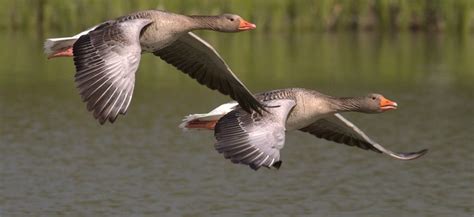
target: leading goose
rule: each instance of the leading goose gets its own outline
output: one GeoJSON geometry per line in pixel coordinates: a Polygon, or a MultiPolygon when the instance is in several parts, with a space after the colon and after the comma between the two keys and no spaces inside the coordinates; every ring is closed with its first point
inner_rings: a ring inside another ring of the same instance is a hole
{"type": "Polygon", "coordinates": [[[426,153],[426,149],[417,152],[405,153],[396,153],[385,148],[371,139],[357,127],[339,113],[344,112],[380,113],[397,108],[397,104],[385,98],[379,94],[371,94],[360,97],[332,97],[313,90],[298,88],[290,88],[265,92],[257,95],[257,99],[261,100],[266,105],[269,112],[259,116],[254,112],[248,113],[238,106],[236,102],[225,103],[207,114],[198,114],[188,115],[180,126],[184,129],[207,129],[214,130],[216,140],[215,149],[233,162],[248,165],[255,170],[263,167],[281,167],[280,152],[285,142],[285,131],[298,130],[312,134],[320,138],[385,154],[400,160],[411,160],[419,157],[426,153]]]}
{"type": "Polygon", "coordinates": [[[44,49],[49,58],[58,57],[73,57],[76,68],[75,81],[83,101],[87,103],[87,109],[93,112],[94,116],[102,124],[108,120],[113,123],[119,114],[125,114],[132,98],[136,73],[142,53],[152,53],[195,79],[200,83],[231,97],[238,102],[243,109],[249,112],[254,111],[261,113],[263,107],[237,77],[233,73],[229,67],[212,46],[194,34],[189,31],[196,30],[210,30],[222,32],[237,32],[254,29],[256,26],[237,15],[227,14],[216,16],[189,16],[157,10],[148,10],[130,14],[102,23],[72,37],[46,39],[44,49]]]}

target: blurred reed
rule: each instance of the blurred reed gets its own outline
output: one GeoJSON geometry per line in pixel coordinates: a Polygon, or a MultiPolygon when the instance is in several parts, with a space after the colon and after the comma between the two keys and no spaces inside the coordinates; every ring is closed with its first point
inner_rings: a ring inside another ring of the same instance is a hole
{"type": "Polygon", "coordinates": [[[102,21],[134,11],[148,9],[163,9],[175,12],[189,14],[217,14],[226,12],[236,13],[249,20],[258,24],[260,28],[266,31],[332,31],[343,30],[366,31],[374,30],[381,31],[440,31],[469,32],[474,31],[474,0],[132,0],[14,0],[0,0],[0,6],[4,9],[0,11],[0,28],[9,30],[20,29],[34,29],[50,31],[69,31],[82,29],[102,21]]]}

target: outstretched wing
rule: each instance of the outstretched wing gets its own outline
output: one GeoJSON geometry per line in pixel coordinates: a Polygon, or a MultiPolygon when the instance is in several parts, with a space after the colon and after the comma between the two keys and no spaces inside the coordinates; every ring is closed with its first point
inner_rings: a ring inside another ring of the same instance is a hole
{"type": "Polygon", "coordinates": [[[332,141],[352,146],[356,146],[360,148],[386,154],[400,160],[410,160],[415,159],[423,155],[427,152],[427,148],[420,151],[407,153],[396,153],[392,151],[385,148],[371,139],[361,130],[341,115],[337,113],[332,116],[326,118],[320,119],[312,124],[299,130],[310,133],[320,138],[326,139],[332,141]]]}
{"type": "Polygon", "coordinates": [[[260,116],[256,112],[248,113],[240,108],[230,112],[220,119],[215,127],[215,137],[217,141],[215,147],[219,153],[223,153],[225,158],[229,159],[234,163],[239,163],[249,165],[252,169],[257,170],[262,166],[269,167],[273,166],[278,168],[281,163],[279,150],[284,147],[285,137],[285,125],[288,114],[295,105],[295,101],[286,99],[284,100],[275,100],[268,102],[268,112],[260,116]]]}
{"type": "Polygon", "coordinates": [[[152,21],[148,19],[134,19],[123,21],[109,21],[99,26],[87,34],[82,36],[74,43],[73,50],[76,69],[75,79],[76,85],[79,90],[83,101],[87,103],[87,109],[93,112],[94,116],[102,125],[107,120],[114,122],[119,114],[125,114],[132,98],[135,80],[135,74],[139,65],[141,54],[141,49],[139,41],[140,30],[152,21]]]}
{"type": "Polygon", "coordinates": [[[186,33],[170,45],[153,53],[168,63],[174,66],[191,77],[195,79],[201,84],[205,85],[211,89],[216,89],[223,94],[228,95],[233,99],[236,100],[243,109],[248,112],[255,111],[261,114],[261,110],[266,110],[263,106],[234,74],[226,63],[213,47],[193,33],[186,33]]]}

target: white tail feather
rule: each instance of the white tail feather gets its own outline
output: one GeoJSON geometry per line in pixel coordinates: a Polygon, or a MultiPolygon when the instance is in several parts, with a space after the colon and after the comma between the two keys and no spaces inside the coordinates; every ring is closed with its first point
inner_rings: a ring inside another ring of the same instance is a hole
{"type": "Polygon", "coordinates": [[[81,36],[87,34],[91,31],[97,27],[98,26],[94,26],[94,27],[88,29],[80,33],[70,37],[50,38],[46,39],[44,43],[44,52],[46,55],[50,55],[55,53],[65,48],[73,46],[76,40],[81,36]]]}
{"type": "Polygon", "coordinates": [[[68,38],[56,38],[46,39],[45,43],[44,44],[44,53],[47,55],[51,55],[65,48],[69,47],[73,45],[77,39],[70,37],[68,38]]]}
{"type": "MultiPolygon", "coordinates": [[[[183,129],[183,131],[187,131],[188,130],[187,126],[189,122],[198,120],[205,121],[209,121],[218,120],[223,116],[233,110],[234,110],[238,103],[234,101],[232,101],[232,102],[220,105],[209,113],[201,114],[192,114],[185,116],[185,117],[182,121],[182,122],[179,126],[179,128],[183,129]]],[[[197,128],[193,128],[191,129],[195,129],[197,128]]]]}

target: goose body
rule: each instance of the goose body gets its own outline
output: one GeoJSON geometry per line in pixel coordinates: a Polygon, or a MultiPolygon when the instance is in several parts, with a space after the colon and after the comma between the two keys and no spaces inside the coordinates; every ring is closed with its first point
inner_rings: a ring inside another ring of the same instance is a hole
{"type": "Polygon", "coordinates": [[[396,153],[386,148],[374,141],[355,125],[339,113],[346,112],[378,113],[397,108],[397,104],[385,98],[379,94],[371,94],[361,97],[332,97],[313,90],[298,88],[290,88],[271,91],[255,95],[258,99],[266,105],[269,111],[260,115],[254,112],[248,113],[240,108],[237,103],[233,102],[222,105],[220,107],[230,107],[225,114],[218,115],[214,112],[213,114],[194,114],[186,117],[180,127],[184,129],[213,129],[217,141],[215,145],[216,150],[234,163],[239,163],[247,165],[256,170],[262,167],[280,167],[281,163],[279,150],[284,147],[286,131],[298,130],[312,134],[320,138],[385,154],[400,160],[411,160],[419,157],[426,153],[426,149],[417,152],[403,153],[396,153]]]}
{"type": "Polygon", "coordinates": [[[196,35],[190,32],[196,30],[210,30],[222,32],[237,32],[254,29],[255,25],[244,20],[239,15],[225,14],[217,16],[189,16],[157,10],[148,10],[130,14],[102,23],[71,37],[55,38],[47,39],[45,43],[45,52],[50,58],[63,56],[73,57],[76,68],[75,81],[82,98],[87,104],[88,110],[93,111],[95,117],[102,124],[107,121],[114,122],[119,114],[125,114],[132,98],[136,73],[142,53],[152,53],[196,80],[201,84],[230,96],[240,104],[243,109],[260,113],[264,108],[260,103],[234,74],[230,68],[213,47],[196,35]]]}

